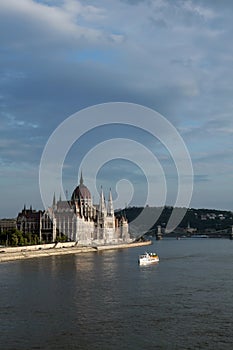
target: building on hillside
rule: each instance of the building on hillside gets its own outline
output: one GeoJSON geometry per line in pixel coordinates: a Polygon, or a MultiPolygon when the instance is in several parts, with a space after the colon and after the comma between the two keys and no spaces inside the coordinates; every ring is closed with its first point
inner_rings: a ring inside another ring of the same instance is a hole
{"type": "Polygon", "coordinates": [[[81,173],[80,184],[75,188],[69,201],[62,201],[61,197],[57,202],[54,194],[52,206],[47,209],[41,217],[40,232],[41,241],[45,237],[49,238],[50,236],[54,242],[57,236],[62,234],[68,237],[69,241],[74,241],[81,245],[94,245],[129,242],[131,241],[128,229],[128,222],[123,216],[119,219],[115,218],[111,190],[110,190],[107,204],[105,200],[102,188],[98,205],[92,203],[92,197],[88,188],[84,184],[83,177],[81,173]]]}

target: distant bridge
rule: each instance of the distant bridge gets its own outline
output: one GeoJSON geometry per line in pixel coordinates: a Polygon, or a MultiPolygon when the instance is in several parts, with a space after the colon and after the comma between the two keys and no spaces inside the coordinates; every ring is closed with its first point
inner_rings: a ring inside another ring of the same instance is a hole
{"type": "MultiPolygon", "coordinates": [[[[229,238],[229,237],[233,239],[233,226],[232,226],[225,229],[215,231],[205,232],[196,232],[186,229],[188,230],[175,230],[171,232],[172,236],[177,235],[186,235],[191,236],[197,234],[204,234],[209,237],[214,238],[218,238],[225,237],[229,238]]],[[[149,235],[152,234],[158,238],[162,238],[162,236],[169,236],[169,234],[165,233],[162,234],[160,226],[159,225],[157,231],[155,228],[138,233],[133,233],[132,231],[132,236],[134,237],[134,241],[137,241],[142,240],[145,235],[149,235]]]]}
{"type": "Polygon", "coordinates": [[[228,237],[232,237],[233,239],[233,226],[232,226],[225,229],[215,231],[211,231],[197,232],[189,230],[190,229],[184,230],[174,230],[173,233],[175,235],[184,235],[193,236],[200,234],[204,234],[209,237],[213,238],[228,237]]]}

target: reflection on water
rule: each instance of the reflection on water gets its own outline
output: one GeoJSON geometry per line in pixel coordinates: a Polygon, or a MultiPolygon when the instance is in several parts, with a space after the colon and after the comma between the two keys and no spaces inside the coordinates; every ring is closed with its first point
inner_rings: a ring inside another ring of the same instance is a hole
{"type": "Polygon", "coordinates": [[[233,242],[226,240],[165,240],[156,242],[150,249],[158,253],[160,261],[157,265],[138,266],[138,255],[144,252],[143,247],[122,250],[47,257],[38,259],[0,264],[1,276],[0,283],[1,291],[0,306],[1,350],[20,349],[132,349],[148,349],[152,347],[158,349],[232,349],[233,339],[231,334],[233,275],[232,265],[233,255],[233,242]]]}

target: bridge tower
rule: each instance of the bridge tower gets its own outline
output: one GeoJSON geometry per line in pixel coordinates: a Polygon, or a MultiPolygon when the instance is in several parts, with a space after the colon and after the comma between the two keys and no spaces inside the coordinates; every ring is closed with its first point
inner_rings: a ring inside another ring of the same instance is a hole
{"type": "Polygon", "coordinates": [[[233,237],[233,225],[231,227],[230,238],[232,241],[233,237]]]}
{"type": "Polygon", "coordinates": [[[162,238],[162,234],[161,227],[159,224],[157,227],[156,240],[161,240],[162,238]]]}

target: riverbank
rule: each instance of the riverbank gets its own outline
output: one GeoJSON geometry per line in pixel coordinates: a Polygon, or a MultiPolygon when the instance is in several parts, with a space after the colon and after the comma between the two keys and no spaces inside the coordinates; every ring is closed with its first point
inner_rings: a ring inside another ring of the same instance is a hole
{"type": "Polygon", "coordinates": [[[59,255],[72,254],[76,254],[90,252],[95,252],[107,250],[112,250],[130,248],[151,245],[153,241],[144,241],[146,242],[141,242],[125,243],[109,245],[95,246],[79,246],[74,243],[62,243],[46,245],[42,245],[22,247],[10,248],[12,247],[3,247],[0,250],[0,262],[4,262],[34,258],[59,255]]]}

